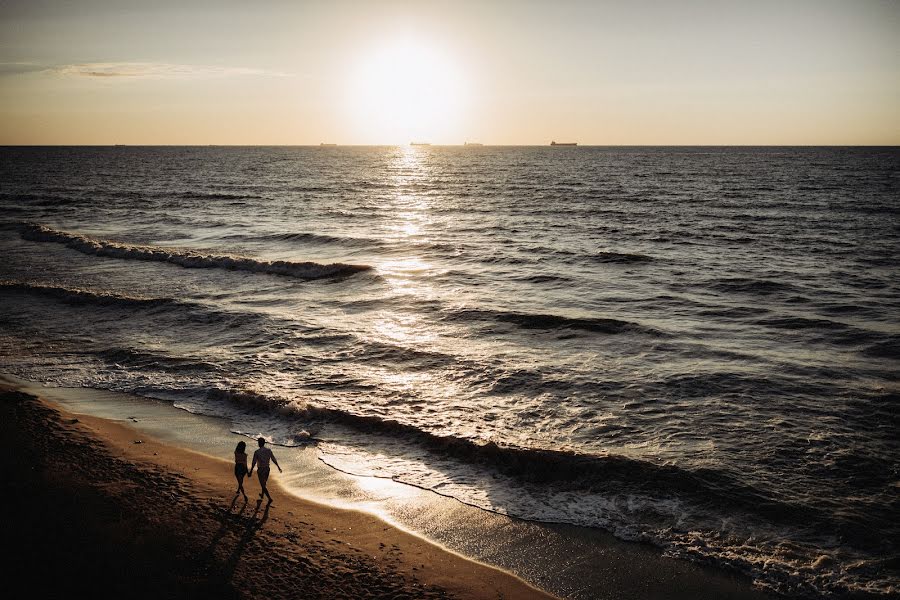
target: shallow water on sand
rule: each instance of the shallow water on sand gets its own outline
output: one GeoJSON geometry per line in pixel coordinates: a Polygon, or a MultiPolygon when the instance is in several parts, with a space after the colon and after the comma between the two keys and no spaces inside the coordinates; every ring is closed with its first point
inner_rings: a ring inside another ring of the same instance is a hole
{"type": "Polygon", "coordinates": [[[792,595],[890,593],[897,590],[897,374],[900,295],[897,269],[900,151],[892,149],[788,148],[30,148],[4,149],[0,164],[1,348],[4,370],[34,379],[138,393],[198,413],[228,417],[247,435],[265,434],[284,446],[315,440],[327,463],[350,472],[398,479],[494,511],[539,520],[601,527],[623,538],[651,541],[673,555],[722,565],[747,573],[759,584],[792,595]]]}

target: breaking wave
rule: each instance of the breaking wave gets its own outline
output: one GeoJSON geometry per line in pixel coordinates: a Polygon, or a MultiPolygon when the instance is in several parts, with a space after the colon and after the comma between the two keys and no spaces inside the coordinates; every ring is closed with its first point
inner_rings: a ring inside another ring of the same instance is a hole
{"type": "MultiPolygon", "coordinates": [[[[339,457],[330,455],[330,434],[322,435],[322,425],[331,424],[350,428],[352,438],[371,435],[410,445],[426,452],[415,456],[416,465],[435,465],[445,474],[463,465],[481,472],[480,485],[488,485],[498,505],[466,490],[465,483],[453,483],[453,478],[421,479],[415,473],[395,472],[375,476],[389,477],[484,508],[528,519],[600,527],[623,539],[651,542],[669,555],[714,564],[744,573],[769,590],[802,597],[841,596],[850,591],[860,591],[859,573],[881,569],[880,561],[848,560],[848,555],[831,555],[817,547],[817,541],[805,541],[811,530],[838,531],[859,527],[852,519],[792,503],[742,482],[733,475],[714,469],[687,469],[669,464],[658,464],[616,455],[590,455],[572,451],[521,447],[450,436],[442,436],[396,420],[279,398],[247,390],[214,388],[207,391],[208,400],[227,402],[245,411],[280,415],[294,423],[293,434],[281,442],[285,445],[322,444],[323,461],[337,469],[361,475],[373,475],[357,464],[346,468],[339,457]],[[796,539],[787,555],[780,538],[796,539]],[[858,572],[844,572],[850,562],[858,572]],[[753,532],[762,533],[757,540],[753,532]]],[[[374,439],[360,439],[362,445],[372,444],[374,439]]],[[[845,546],[842,552],[854,554],[856,550],[845,546]]],[[[881,592],[875,585],[866,591],[881,592]]]]}
{"type": "MultiPolygon", "coordinates": [[[[289,416],[304,422],[325,421],[350,427],[358,431],[404,439],[437,454],[463,462],[490,466],[506,475],[533,483],[575,483],[585,487],[600,483],[607,485],[614,481],[644,488],[657,488],[702,494],[705,498],[714,493],[721,501],[727,494],[721,491],[725,486],[724,475],[714,475],[710,472],[694,474],[674,466],[659,465],[615,455],[591,455],[565,450],[540,449],[485,443],[453,436],[441,436],[393,419],[372,415],[362,415],[309,403],[303,403],[246,390],[221,388],[213,388],[207,391],[207,399],[217,402],[225,401],[245,409],[289,416]]],[[[740,486],[749,503],[772,502],[760,492],[750,491],[736,482],[730,481],[730,487],[740,486]]],[[[733,500],[738,494],[731,494],[733,500]]]]}
{"type": "Polygon", "coordinates": [[[338,263],[322,264],[311,262],[268,261],[239,256],[227,255],[205,254],[197,250],[168,248],[127,244],[79,234],[66,232],[35,224],[26,224],[21,227],[21,236],[29,241],[55,242],[88,255],[125,259],[170,263],[187,268],[215,268],[286,276],[308,280],[352,274],[370,269],[368,265],[355,265],[338,263]]]}

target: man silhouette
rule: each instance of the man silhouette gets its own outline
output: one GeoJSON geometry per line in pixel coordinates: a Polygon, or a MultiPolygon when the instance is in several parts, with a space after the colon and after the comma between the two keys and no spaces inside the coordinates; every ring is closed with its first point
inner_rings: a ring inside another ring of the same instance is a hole
{"type": "Polygon", "coordinates": [[[252,475],[254,468],[257,468],[259,482],[261,487],[260,500],[266,495],[270,504],[272,502],[272,498],[267,489],[267,482],[270,472],[270,461],[274,463],[280,472],[283,472],[271,450],[265,447],[266,440],[261,437],[256,441],[258,441],[259,448],[254,452],[251,466],[248,477],[252,475]]]}

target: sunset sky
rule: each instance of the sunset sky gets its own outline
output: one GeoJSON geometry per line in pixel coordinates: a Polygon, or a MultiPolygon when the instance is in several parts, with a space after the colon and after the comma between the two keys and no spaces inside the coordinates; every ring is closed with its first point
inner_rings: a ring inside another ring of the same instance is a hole
{"type": "Polygon", "coordinates": [[[417,141],[436,143],[545,144],[553,140],[595,144],[900,144],[900,2],[857,0],[558,2],[280,2],[83,0],[75,3],[32,0],[0,4],[0,144],[399,144],[417,141]]]}

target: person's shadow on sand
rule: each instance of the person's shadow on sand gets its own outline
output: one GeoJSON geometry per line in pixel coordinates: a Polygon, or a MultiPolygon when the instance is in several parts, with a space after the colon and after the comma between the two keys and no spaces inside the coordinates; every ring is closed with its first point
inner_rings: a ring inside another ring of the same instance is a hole
{"type": "Polygon", "coordinates": [[[262,504],[261,499],[256,502],[256,507],[253,514],[249,517],[248,522],[240,538],[231,555],[227,561],[224,570],[225,580],[230,582],[239,561],[246,547],[256,534],[263,526],[268,519],[269,515],[269,511],[272,503],[270,499],[266,504],[261,517],[257,520],[262,504]]]}
{"type": "Polygon", "coordinates": [[[222,539],[229,530],[232,522],[236,519],[240,520],[247,506],[247,500],[245,499],[238,512],[233,512],[239,499],[239,496],[235,496],[227,510],[223,511],[220,518],[220,526],[201,555],[200,559],[202,563],[209,564],[214,554],[216,548],[222,539]]]}
{"type": "Polygon", "coordinates": [[[201,562],[209,565],[215,560],[215,551],[229,532],[233,532],[240,536],[223,569],[224,580],[229,582],[242,555],[248,544],[268,519],[271,504],[270,500],[262,510],[262,500],[257,501],[253,513],[247,516],[243,515],[249,503],[244,499],[239,510],[235,512],[240,496],[235,496],[227,510],[223,511],[220,520],[220,526],[201,555],[201,562]]]}

